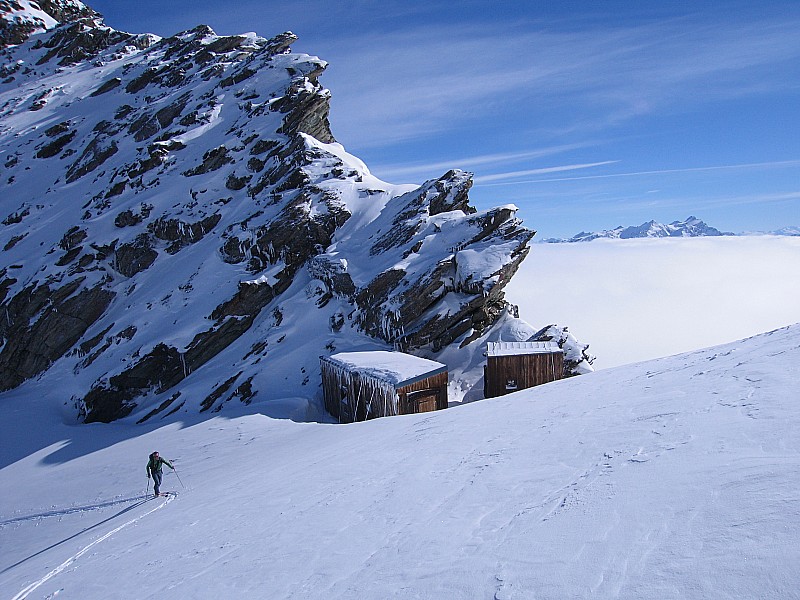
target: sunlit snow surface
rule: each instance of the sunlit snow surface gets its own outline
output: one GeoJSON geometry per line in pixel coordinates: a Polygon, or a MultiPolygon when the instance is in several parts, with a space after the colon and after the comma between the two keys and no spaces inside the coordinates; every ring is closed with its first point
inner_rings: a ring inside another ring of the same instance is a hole
{"type": "Polygon", "coordinates": [[[489,598],[792,598],[800,587],[800,367],[800,325],[720,347],[596,373],[435,413],[388,418],[353,425],[303,424],[256,415],[226,416],[158,427],[121,424],[82,426],[33,398],[8,397],[0,408],[0,490],[0,595],[5,598],[320,598],[489,598]],[[180,480],[166,468],[164,489],[178,491],[178,497],[138,503],[146,485],[145,468],[148,453],[156,449],[175,462],[180,480]]]}

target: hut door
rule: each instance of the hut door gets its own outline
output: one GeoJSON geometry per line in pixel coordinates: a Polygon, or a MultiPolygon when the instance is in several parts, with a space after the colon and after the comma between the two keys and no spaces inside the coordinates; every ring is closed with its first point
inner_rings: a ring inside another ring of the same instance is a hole
{"type": "Polygon", "coordinates": [[[437,409],[438,394],[438,390],[424,390],[409,395],[408,400],[409,408],[411,413],[418,413],[434,411],[437,409]]]}

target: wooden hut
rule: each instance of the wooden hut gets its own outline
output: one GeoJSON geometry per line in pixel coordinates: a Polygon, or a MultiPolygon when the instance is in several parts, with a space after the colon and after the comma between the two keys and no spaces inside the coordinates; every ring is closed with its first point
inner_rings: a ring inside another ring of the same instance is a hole
{"type": "Polygon", "coordinates": [[[486,354],[487,362],[484,372],[484,398],[496,397],[519,390],[550,382],[562,378],[564,357],[563,352],[556,342],[489,342],[486,354]]]}
{"type": "Polygon", "coordinates": [[[448,376],[447,367],[441,363],[399,352],[371,351],[342,353],[320,357],[323,392],[326,410],[341,422],[352,422],[393,415],[417,413],[443,409],[447,407],[447,390],[448,376]]]}

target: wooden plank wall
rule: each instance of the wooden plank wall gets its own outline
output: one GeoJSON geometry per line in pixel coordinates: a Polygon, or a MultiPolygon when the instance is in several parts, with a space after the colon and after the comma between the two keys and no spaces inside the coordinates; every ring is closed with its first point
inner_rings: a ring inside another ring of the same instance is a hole
{"type": "Polygon", "coordinates": [[[485,374],[484,394],[486,398],[499,396],[559,379],[563,377],[563,352],[549,353],[523,354],[508,356],[488,357],[485,374]],[[516,381],[516,387],[511,389],[507,386],[509,381],[516,381]]]}

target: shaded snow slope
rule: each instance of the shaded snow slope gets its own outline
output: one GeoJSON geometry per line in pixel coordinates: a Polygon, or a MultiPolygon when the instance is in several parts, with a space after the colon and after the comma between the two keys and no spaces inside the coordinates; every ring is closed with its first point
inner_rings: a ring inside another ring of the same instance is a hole
{"type": "Polygon", "coordinates": [[[800,373],[800,325],[720,347],[601,372],[431,414],[404,416],[351,425],[301,424],[248,415],[156,427],[125,424],[68,426],[42,402],[26,413],[10,402],[0,406],[3,446],[0,485],[6,492],[0,501],[0,589],[6,598],[57,598],[188,598],[259,597],[311,599],[376,598],[790,598],[800,586],[800,414],[796,384],[800,373]],[[144,491],[147,454],[156,449],[174,461],[186,489],[168,469],[164,488],[179,491],[177,498],[137,502],[144,491]]]}

